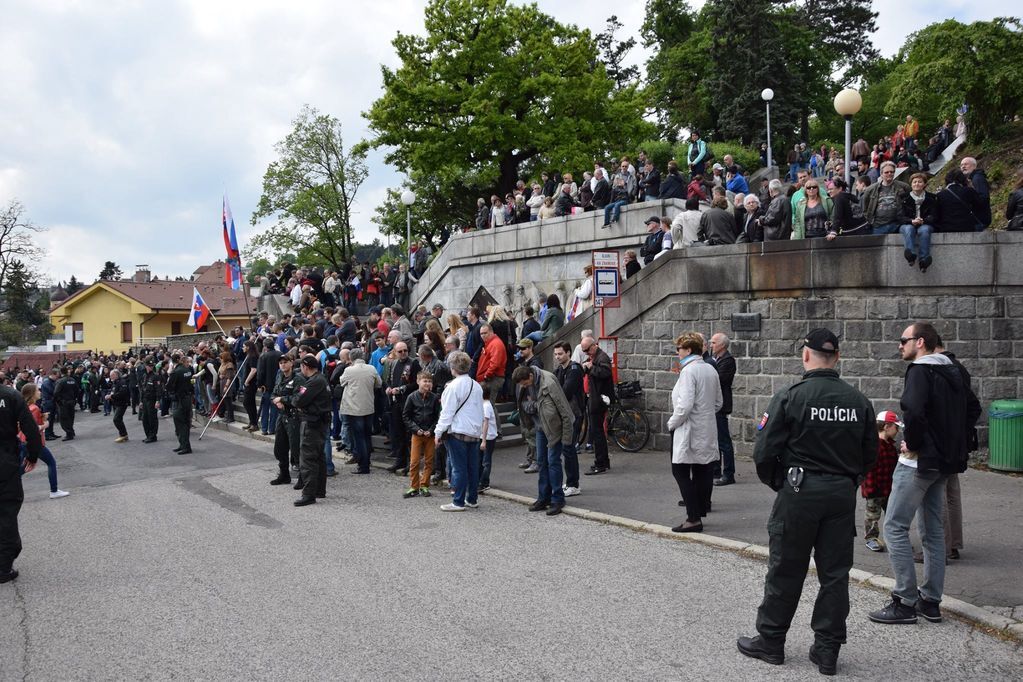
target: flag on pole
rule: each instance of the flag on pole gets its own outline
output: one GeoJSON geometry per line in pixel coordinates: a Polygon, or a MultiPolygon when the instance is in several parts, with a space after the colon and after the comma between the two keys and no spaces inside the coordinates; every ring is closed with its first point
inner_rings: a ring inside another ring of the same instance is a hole
{"type": "Polygon", "coordinates": [[[235,290],[241,289],[241,263],[233,218],[228,200],[225,193],[223,200],[222,218],[223,228],[223,237],[227,253],[225,273],[225,284],[229,285],[235,290]]]}
{"type": "Polygon", "coordinates": [[[193,287],[193,300],[189,317],[187,322],[188,326],[192,327],[198,330],[205,326],[207,320],[211,313],[210,309],[198,291],[197,288],[193,287]]]}

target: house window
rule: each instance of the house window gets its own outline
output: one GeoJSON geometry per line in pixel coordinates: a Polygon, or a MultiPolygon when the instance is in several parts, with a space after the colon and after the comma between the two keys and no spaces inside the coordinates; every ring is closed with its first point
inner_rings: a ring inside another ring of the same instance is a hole
{"type": "Polygon", "coordinates": [[[131,343],[133,339],[132,338],[132,322],[128,321],[122,321],[121,324],[121,343],[131,343]]]}
{"type": "Polygon", "coordinates": [[[72,323],[72,336],[73,342],[78,343],[84,342],[84,323],[72,323]]]}
{"type": "Polygon", "coordinates": [[[181,321],[171,321],[171,335],[181,335],[181,321]]]}

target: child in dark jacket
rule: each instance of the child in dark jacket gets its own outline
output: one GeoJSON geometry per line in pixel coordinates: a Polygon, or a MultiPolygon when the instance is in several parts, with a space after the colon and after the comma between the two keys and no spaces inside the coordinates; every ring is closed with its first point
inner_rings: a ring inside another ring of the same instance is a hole
{"type": "Polygon", "coordinates": [[[894,471],[898,461],[898,453],[894,440],[903,424],[896,413],[891,411],[880,411],[876,417],[879,437],[878,456],[874,466],[866,475],[861,487],[862,496],[866,499],[865,530],[866,547],[872,551],[879,552],[886,550],[880,535],[880,520],[887,507],[888,499],[891,492],[894,471]]]}
{"type": "Polygon", "coordinates": [[[433,378],[430,372],[422,371],[417,376],[418,390],[407,397],[402,414],[407,431],[411,436],[411,447],[409,468],[410,486],[403,497],[430,496],[429,483],[434,464],[435,448],[435,440],[434,431],[440,415],[440,398],[432,392],[433,378]]]}

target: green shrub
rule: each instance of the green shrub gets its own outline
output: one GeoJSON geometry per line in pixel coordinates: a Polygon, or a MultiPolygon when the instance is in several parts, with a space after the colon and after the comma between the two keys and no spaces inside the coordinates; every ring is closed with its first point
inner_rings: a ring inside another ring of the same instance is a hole
{"type": "Polygon", "coordinates": [[[648,158],[653,161],[654,166],[662,173],[666,171],[668,162],[673,158],[673,150],[671,144],[665,141],[657,140],[650,140],[639,145],[637,151],[642,150],[646,151],[648,158]]]}

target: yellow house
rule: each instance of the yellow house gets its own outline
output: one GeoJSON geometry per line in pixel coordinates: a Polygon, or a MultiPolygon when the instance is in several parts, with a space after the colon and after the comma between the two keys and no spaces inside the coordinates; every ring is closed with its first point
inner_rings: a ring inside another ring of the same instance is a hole
{"type": "MultiPolygon", "coordinates": [[[[187,325],[193,294],[193,286],[197,289],[225,330],[237,325],[249,325],[248,313],[257,311],[258,302],[250,297],[247,311],[243,293],[225,285],[199,281],[119,281],[99,281],[68,298],[51,309],[50,320],[55,329],[64,331],[68,350],[122,351],[135,346],[162,343],[166,336],[197,331],[187,325]]],[[[219,329],[211,317],[205,327],[206,332],[219,329]]]]}

